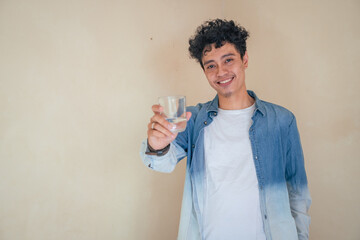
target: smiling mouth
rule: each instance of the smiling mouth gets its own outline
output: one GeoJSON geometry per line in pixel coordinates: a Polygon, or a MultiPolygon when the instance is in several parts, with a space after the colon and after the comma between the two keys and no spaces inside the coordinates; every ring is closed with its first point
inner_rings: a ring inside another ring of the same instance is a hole
{"type": "Polygon", "coordinates": [[[218,83],[216,84],[223,85],[227,85],[231,83],[231,81],[235,78],[233,77],[229,78],[225,80],[216,82],[218,83]]]}

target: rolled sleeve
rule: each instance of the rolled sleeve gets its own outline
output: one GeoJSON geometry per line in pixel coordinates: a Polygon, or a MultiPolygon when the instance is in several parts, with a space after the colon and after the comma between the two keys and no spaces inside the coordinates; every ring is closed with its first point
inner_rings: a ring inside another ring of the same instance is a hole
{"type": "Polygon", "coordinates": [[[177,163],[186,156],[186,153],[175,141],[170,144],[170,148],[168,152],[164,155],[162,156],[148,155],[145,153],[147,148],[147,141],[146,139],[142,141],[140,152],[140,155],[143,162],[147,167],[153,170],[161,172],[168,173],[172,172],[175,168],[177,163]]]}

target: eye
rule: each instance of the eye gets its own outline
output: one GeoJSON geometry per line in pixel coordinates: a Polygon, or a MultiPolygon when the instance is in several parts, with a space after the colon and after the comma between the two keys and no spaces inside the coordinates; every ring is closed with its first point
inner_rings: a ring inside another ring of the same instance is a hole
{"type": "Polygon", "coordinates": [[[213,69],[215,66],[216,65],[211,65],[213,64],[209,65],[205,68],[209,69],[213,69]]]}
{"type": "Polygon", "coordinates": [[[230,58],[229,58],[225,60],[225,63],[228,63],[234,60],[230,58]]]}

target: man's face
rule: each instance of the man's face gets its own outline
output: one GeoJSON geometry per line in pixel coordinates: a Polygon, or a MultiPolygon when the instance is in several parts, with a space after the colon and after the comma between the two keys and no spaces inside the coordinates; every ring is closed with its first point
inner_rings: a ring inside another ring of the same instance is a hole
{"type": "Polygon", "coordinates": [[[203,53],[202,61],[204,68],[204,72],[212,88],[216,90],[220,98],[224,97],[229,98],[235,96],[239,96],[246,91],[245,80],[245,70],[248,65],[248,57],[246,52],[242,60],[240,54],[234,45],[230,43],[225,43],[221,48],[215,48],[215,44],[212,44],[205,47],[203,53]]]}

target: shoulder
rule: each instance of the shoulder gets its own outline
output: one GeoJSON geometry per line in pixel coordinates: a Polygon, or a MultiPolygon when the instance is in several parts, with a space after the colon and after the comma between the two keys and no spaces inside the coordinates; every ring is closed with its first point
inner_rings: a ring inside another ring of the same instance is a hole
{"type": "Polygon", "coordinates": [[[189,106],[186,108],[187,112],[191,112],[191,117],[188,121],[187,124],[186,131],[179,134],[178,137],[186,134],[188,136],[187,137],[196,135],[195,128],[196,130],[199,126],[199,122],[201,122],[201,119],[205,118],[207,115],[208,106],[211,104],[211,101],[204,103],[198,103],[197,105],[193,106],[189,106]]]}
{"type": "Polygon", "coordinates": [[[207,111],[208,106],[213,102],[211,101],[209,101],[205,103],[198,103],[197,105],[193,106],[189,106],[187,107],[187,111],[191,112],[192,114],[192,118],[195,118],[200,114],[207,111]]]}
{"type": "Polygon", "coordinates": [[[289,126],[294,120],[295,119],[295,115],[288,109],[284,107],[277,104],[276,104],[261,100],[259,100],[265,110],[265,116],[269,119],[275,119],[284,125],[285,125],[289,126]]]}

